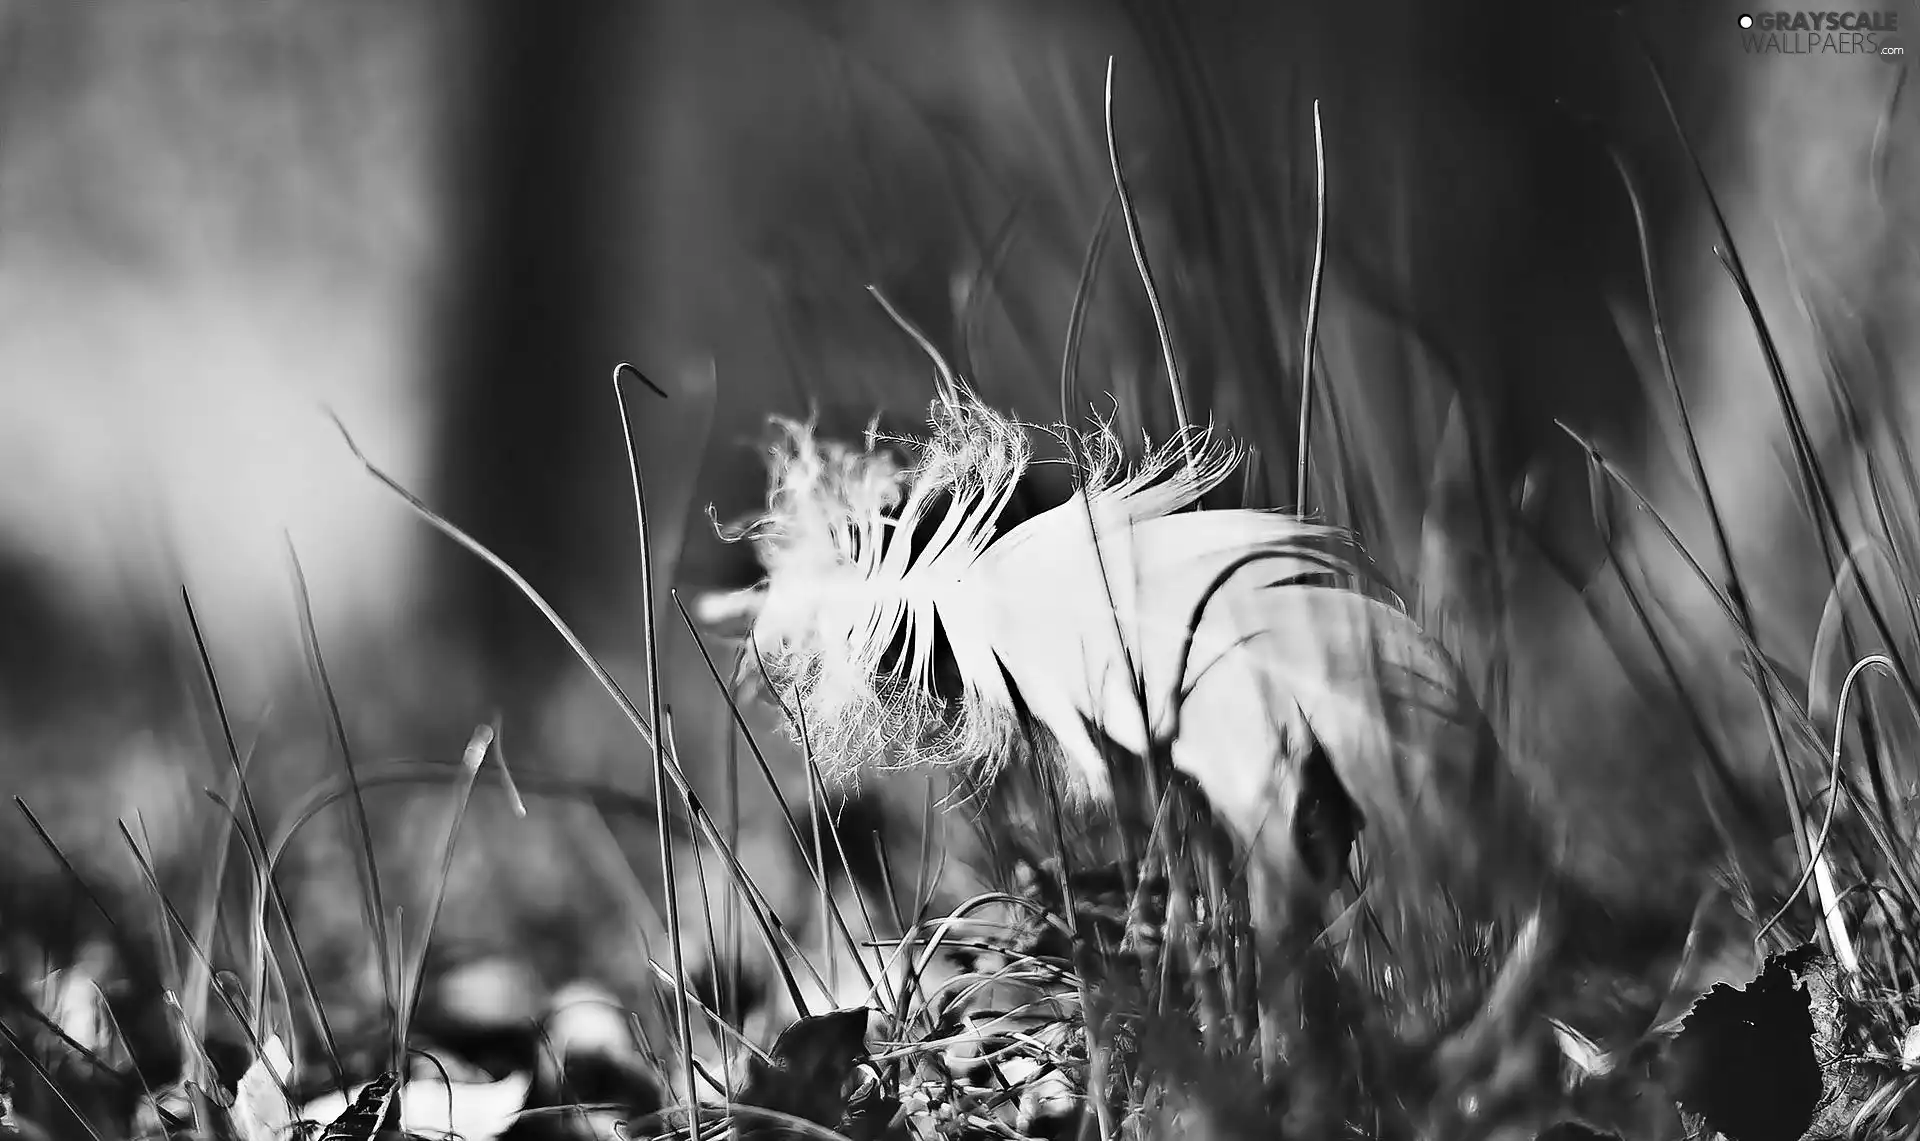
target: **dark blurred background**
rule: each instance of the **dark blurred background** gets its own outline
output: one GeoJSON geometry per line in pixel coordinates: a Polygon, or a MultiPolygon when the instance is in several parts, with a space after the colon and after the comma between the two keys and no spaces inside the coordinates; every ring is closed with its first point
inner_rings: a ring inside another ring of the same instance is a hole
{"type": "MultiPolygon", "coordinates": [[[[864,291],[875,285],[1000,402],[1036,419],[1059,416],[1059,358],[1081,263],[1113,191],[1102,132],[1102,71],[1115,56],[1115,132],[1190,385],[1201,408],[1261,447],[1256,498],[1289,507],[1302,320],[1314,225],[1312,99],[1321,100],[1331,182],[1318,509],[1353,526],[1402,582],[1419,573],[1423,522],[1534,477],[1570,551],[1592,553],[1585,471],[1556,417],[1601,441],[1697,536],[1649,338],[1632,215],[1607,148],[1616,147],[1645,190],[1669,330],[1739,550],[1762,556],[1753,588],[1782,643],[1805,640],[1825,589],[1794,518],[1751,328],[1715,263],[1698,186],[1634,42],[1647,43],[1778,319],[1847,321],[1875,415],[1903,416],[1911,284],[1909,148],[1900,66],[1872,60],[1743,56],[1729,4],[1438,3],[830,0],[818,3],[191,0],[0,3],[0,775],[104,878],[132,882],[111,821],[140,809],[156,849],[196,868],[210,829],[194,788],[225,772],[176,593],[189,584],[264,799],[282,806],[333,768],[300,647],[286,541],[298,550],[350,729],[364,757],[455,757],[471,726],[499,713],[509,760],[526,769],[644,789],[647,754],[537,614],[491,572],[423,525],[358,469],[322,409],[334,410],[373,459],[527,575],[639,692],[639,553],[610,373],[628,360],[670,394],[628,393],[662,578],[663,673],[683,754],[710,797],[729,790],[727,714],[664,591],[738,588],[756,576],[749,551],[717,541],[703,509],[730,519],[759,502],[764,418],[816,409],[830,430],[851,434],[881,411],[910,426],[931,395],[929,364],[864,291]],[[1481,470],[1441,452],[1450,416],[1473,429],[1481,470]]],[[[477,807],[445,937],[490,946],[549,940],[550,973],[607,970],[616,953],[590,937],[601,889],[582,881],[578,806],[515,821],[490,797],[477,807]]],[[[1154,331],[1123,235],[1112,220],[1080,366],[1080,394],[1158,392],[1154,331]]],[[[347,971],[360,953],[348,871],[312,854],[303,898],[347,971]]],[[[54,893],[34,840],[6,821],[15,914],[33,915],[54,893]]],[[[393,791],[384,846],[401,878],[430,870],[431,848],[393,791]]],[[[1789,365],[1817,392],[1821,347],[1788,331],[1789,365]]],[[[783,774],[799,772],[769,710],[753,721],[783,774]]],[[[645,870],[645,827],[621,823],[616,841],[645,870]]],[[[1708,608],[1683,595],[1671,620],[1704,631],[1708,608]]],[[[774,843],[755,857],[773,878],[792,860],[774,843]]],[[[1171,415],[1152,403],[1139,427],[1165,432],[1171,415]]],[[[765,818],[767,797],[747,791],[740,813],[765,818]]]]}

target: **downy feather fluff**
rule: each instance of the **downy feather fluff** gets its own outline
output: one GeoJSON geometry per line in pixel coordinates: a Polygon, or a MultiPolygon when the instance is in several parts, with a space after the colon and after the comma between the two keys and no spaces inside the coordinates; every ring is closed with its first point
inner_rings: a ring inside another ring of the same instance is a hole
{"type": "MultiPolygon", "coordinates": [[[[933,404],[928,439],[903,442],[921,457],[910,469],[884,449],[817,441],[808,425],[779,421],[767,513],[750,529],[766,572],[754,630],[755,645],[822,764],[1001,763],[1033,736],[1049,741],[1079,793],[1098,799],[1111,795],[1102,738],[1136,756],[1163,748],[1286,888],[1306,876],[1290,825],[1306,755],[1319,748],[1365,819],[1367,863],[1394,888],[1439,885],[1468,917],[1505,918],[1527,901],[1472,897],[1547,865],[1529,810],[1455,664],[1395,605],[1342,584],[1367,578],[1361,558],[1341,533],[1283,513],[1251,510],[1184,510],[1232,474],[1241,452],[1210,431],[1193,431],[1155,448],[1129,473],[1112,427],[1059,437],[1080,457],[1080,489],[1063,503],[1019,521],[1008,516],[1016,486],[1033,462],[1029,429],[958,389],[933,404]],[[943,640],[958,686],[936,679],[936,642],[943,640]]],[[[1374,899],[1383,919],[1410,919],[1385,896],[1374,899]]],[[[1425,892],[1392,890],[1387,896],[1419,900],[1425,892]]]]}

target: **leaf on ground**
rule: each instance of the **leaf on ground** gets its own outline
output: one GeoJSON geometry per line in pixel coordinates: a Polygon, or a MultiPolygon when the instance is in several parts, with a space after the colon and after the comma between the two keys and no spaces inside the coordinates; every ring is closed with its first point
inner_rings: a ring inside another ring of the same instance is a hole
{"type": "Polygon", "coordinates": [[[274,1034],[263,1044],[262,1051],[236,1085],[233,1107],[230,1114],[234,1134],[241,1141],[282,1141],[294,1120],[292,1110],[283,1091],[283,1084],[292,1071],[291,1059],[281,1039],[274,1034]]]}
{"type": "Polygon", "coordinates": [[[1806,1133],[1822,1100],[1823,1078],[1814,1045],[1817,1031],[1812,998],[1800,978],[1815,966],[1818,952],[1811,944],[1768,957],[1756,979],[1741,989],[1719,983],[1695,1003],[1666,1053],[1679,1105],[1734,1141],[1797,1141],[1806,1133]]]}
{"type": "Polygon", "coordinates": [[[879,1082],[870,1081],[862,1085],[848,1102],[845,1115],[838,1130],[851,1141],[878,1141],[898,1134],[894,1127],[901,1122],[902,1101],[888,1093],[879,1082]]]}
{"type": "Polygon", "coordinates": [[[736,1100],[741,1104],[784,1113],[832,1129],[849,1114],[849,1084],[865,1054],[869,1009],[860,1006],[800,1019],[783,1031],[769,1052],[771,1065],[756,1058],[750,1061],[748,1081],[736,1100]]]}
{"type": "Polygon", "coordinates": [[[454,1082],[450,1087],[437,1078],[412,1081],[404,1088],[402,1126],[411,1134],[460,1137],[465,1141],[492,1141],[510,1128],[525,1107],[532,1082],[532,1073],[524,1071],[493,1081],[481,1083],[454,1082]]]}
{"type": "Polygon", "coordinates": [[[396,1131],[399,1126],[399,1093],[402,1076],[396,1070],[382,1075],[362,1088],[352,1104],[331,1121],[321,1136],[321,1141],[369,1141],[373,1137],[396,1131]]]}
{"type": "Polygon", "coordinates": [[[532,1082],[531,1072],[514,1073],[497,1081],[447,1083],[436,1077],[415,1079],[402,1086],[398,1072],[390,1072],[355,1091],[353,1104],[340,1112],[341,1097],[337,1092],[308,1104],[302,1111],[303,1118],[324,1120],[333,1113],[339,1113],[321,1136],[321,1141],[366,1141],[400,1130],[419,1134],[459,1136],[464,1141],[490,1141],[505,1132],[525,1107],[532,1082]]]}
{"type": "Polygon", "coordinates": [[[1858,1112],[1879,1093],[1891,1069],[1846,1047],[1858,1029],[1875,1021],[1875,1015],[1846,994],[1841,985],[1837,968],[1831,958],[1810,956],[1796,974],[1806,986],[1814,1028],[1813,1044],[1816,1058],[1823,1061],[1823,1096],[1809,1131],[1816,1137],[1848,1135],[1858,1112]]]}

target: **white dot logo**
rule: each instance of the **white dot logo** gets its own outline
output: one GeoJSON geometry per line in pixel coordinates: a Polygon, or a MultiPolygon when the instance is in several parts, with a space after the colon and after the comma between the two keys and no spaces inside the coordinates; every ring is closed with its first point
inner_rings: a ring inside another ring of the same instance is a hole
{"type": "Polygon", "coordinates": [[[1738,17],[1738,24],[1743,29],[1751,29],[1755,22],[1753,17],[1749,14],[1743,14],[1738,17]]]}

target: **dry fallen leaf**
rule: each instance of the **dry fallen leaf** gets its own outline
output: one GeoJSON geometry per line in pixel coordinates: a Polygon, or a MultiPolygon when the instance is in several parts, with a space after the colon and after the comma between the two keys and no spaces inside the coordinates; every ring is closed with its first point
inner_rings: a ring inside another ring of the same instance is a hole
{"type": "Polygon", "coordinates": [[[1741,989],[1718,983],[1691,1008],[1678,1035],[1666,1050],[1676,1101],[1733,1141],[1797,1141],[1806,1133],[1822,1100],[1823,1078],[1815,1050],[1816,1027],[1809,990],[1795,977],[1812,965],[1816,951],[1811,945],[1768,957],[1757,978],[1741,989]]]}
{"type": "Polygon", "coordinates": [[[364,1141],[396,1129],[431,1135],[456,1135],[467,1141],[490,1141],[506,1130],[526,1104],[532,1076],[524,1071],[493,1082],[444,1082],[436,1076],[413,1079],[401,1087],[393,1072],[351,1091],[354,1101],[350,1107],[337,1091],[303,1106],[300,1116],[306,1120],[330,1122],[321,1141],[364,1141]]]}
{"type": "Polygon", "coordinates": [[[363,1086],[355,1093],[352,1103],[341,1107],[335,1113],[334,1106],[318,1109],[327,1099],[309,1106],[303,1117],[330,1121],[322,1136],[322,1141],[367,1141],[374,1136],[392,1131],[398,1126],[398,1104],[396,1097],[401,1079],[398,1071],[388,1073],[363,1086]]]}
{"type": "MultiPolygon", "coordinates": [[[[865,1042],[870,1010],[858,1006],[798,1020],[781,1033],[769,1052],[772,1065],[755,1058],[750,1061],[748,1082],[736,1097],[740,1104],[776,1111],[832,1129],[849,1113],[849,1084],[866,1052],[865,1042]]],[[[741,1129],[741,1136],[770,1137],[782,1135],[778,1127],[756,1122],[741,1129]]]]}
{"type": "Polygon", "coordinates": [[[236,1085],[234,1101],[230,1116],[234,1132],[240,1141],[282,1141],[294,1120],[291,1108],[283,1092],[284,1084],[293,1070],[291,1058],[279,1036],[272,1034],[262,1046],[262,1051],[236,1085]]]}

